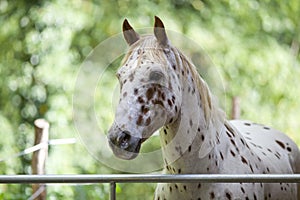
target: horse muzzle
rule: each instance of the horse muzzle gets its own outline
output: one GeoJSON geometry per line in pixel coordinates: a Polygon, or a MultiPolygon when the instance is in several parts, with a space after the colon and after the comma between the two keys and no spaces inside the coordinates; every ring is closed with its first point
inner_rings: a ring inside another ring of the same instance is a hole
{"type": "Polygon", "coordinates": [[[134,136],[130,135],[130,132],[126,131],[119,131],[114,133],[110,131],[108,135],[108,141],[111,148],[115,156],[122,159],[129,160],[136,158],[138,155],[141,147],[142,139],[134,136]]]}

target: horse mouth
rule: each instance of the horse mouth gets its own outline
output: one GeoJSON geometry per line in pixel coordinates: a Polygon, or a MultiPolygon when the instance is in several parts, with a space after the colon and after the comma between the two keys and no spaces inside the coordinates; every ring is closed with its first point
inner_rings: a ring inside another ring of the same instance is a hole
{"type": "Polygon", "coordinates": [[[126,145],[121,145],[115,141],[108,138],[109,144],[115,156],[121,159],[127,160],[131,160],[137,157],[140,151],[142,140],[137,138],[136,139],[135,141],[128,141],[128,144],[126,145]]]}

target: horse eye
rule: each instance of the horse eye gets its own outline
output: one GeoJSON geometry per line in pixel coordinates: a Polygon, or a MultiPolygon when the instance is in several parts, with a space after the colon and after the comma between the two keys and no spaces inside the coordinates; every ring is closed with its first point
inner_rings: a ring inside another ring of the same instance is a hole
{"type": "Polygon", "coordinates": [[[152,71],[151,73],[150,71],[149,79],[152,81],[158,81],[159,80],[164,76],[162,72],[156,71],[152,71]]]}

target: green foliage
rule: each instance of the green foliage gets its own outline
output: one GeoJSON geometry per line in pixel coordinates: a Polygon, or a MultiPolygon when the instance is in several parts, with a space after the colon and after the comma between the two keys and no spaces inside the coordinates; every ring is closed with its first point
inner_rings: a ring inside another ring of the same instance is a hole
{"type": "MultiPolygon", "coordinates": [[[[224,92],[216,91],[221,105],[224,105],[226,112],[230,115],[232,97],[237,96],[241,99],[241,117],[270,125],[287,133],[300,144],[300,136],[296,134],[299,129],[300,94],[297,87],[298,77],[300,77],[299,53],[300,35],[300,4],[299,0],[281,1],[258,0],[242,1],[224,0],[220,1],[192,0],[144,1],[140,0],[132,1],[89,1],[75,0],[27,1],[23,0],[13,1],[0,0],[0,41],[1,45],[0,52],[0,159],[6,159],[0,163],[0,174],[30,174],[30,155],[17,158],[10,158],[13,154],[31,146],[33,142],[33,130],[32,126],[34,119],[41,117],[46,118],[51,124],[51,138],[65,138],[77,136],[73,123],[72,97],[77,74],[81,63],[89,53],[98,43],[120,31],[122,21],[126,16],[136,28],[153,25],[153,15],[161,17],[168,29],[184,33],[205,49],[223,78],[224,92]]],[[[91,173],[117,173],[93,159],[79,142],[73,145],[51,147],[47,164],[47,174],[91,173]]],[[[94,185],[78,185],[48,186],[48,199],[108,199],[109,185],[96,184],[94,185]]],[[[107,72],[95,98],[99,100],[94,109],[99,110],[100,127],[106,131],[113,118],[113,115],[106,115],[110,108],[111,100],[105,96],[117,82],[113,75],[121,60],[116,60],[111,70],[107,72]]],[[[117,184],[118,199],[151,199],[155,184],[117,184]]],[[[31,185],[0,185],[0,199],[27,199],[31,194],[31,185]]],[[[158,148],[159,142],[156,137],[143,148],[144,152],[158,148]]]]}

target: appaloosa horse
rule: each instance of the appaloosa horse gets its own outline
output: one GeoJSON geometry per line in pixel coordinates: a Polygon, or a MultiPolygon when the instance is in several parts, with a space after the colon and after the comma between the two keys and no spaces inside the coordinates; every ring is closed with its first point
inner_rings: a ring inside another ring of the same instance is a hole
{"type": "MultiPolygon", "coordinates": [[[[253,174],[286,173],[291,174],[300,172],[300,155],[298,147],[292,140],[282,133],[267,126],[241,120],[227,121],[223,113],[217,106],[206,83],[198,74],[195,67],[187,57],[182,54],[179,50],[172,46],[166,34],[163,23],[159,18],[155,17],[154,35],[139,36],[129,24],[126,19],[123,24],[123,33],[126,41],[130,46],[128,53],[124,59],[122,67],[118,70],[117,74],[121,87],[120,101],[116,111],[115,121],[109,131],[108,140],[113,151],[116,156],[123,159],[134,159],[138,154],[142,143],[153,134],[156,130],[160,129],[160,137],[165,165],[164,174],[253,174]]],[[[234,183],[230,184],[218,183],[164,183],[158,184],[155,195],[156,200],[192,200],[217,199],[266,199],[291,200],[300,199],[297,184],[280,183],[234,183]]]]}

